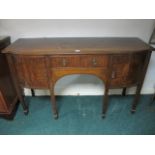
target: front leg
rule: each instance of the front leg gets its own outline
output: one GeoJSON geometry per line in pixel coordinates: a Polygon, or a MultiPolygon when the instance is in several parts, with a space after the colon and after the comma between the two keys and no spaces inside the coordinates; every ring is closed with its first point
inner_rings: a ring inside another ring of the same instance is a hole
{"type": "Polygon", "coordinates": [[[135,113],[137,105],[138,105],[138,102],[140,98],[140,92],[142,87],[142,83],[140,84],[138,84],[136,90],[136,92],[132,106],[131,113],[135,113]]]}
{"type": "Polygon", "coordinates": [[[17,88],[18,89],[17,92],[19,100],[23,108],[24,113],[26,116],[29,112],[29,109],[28,104],[25,103],[24,94],[24,89],[19,87],[19,89],[17,88]]]}
{"type": "Polygon", "coordinates": [[[57,108],[56,101],[54,93],[54,86],[52,86],[50,90],[51,100],[52,107],[53,115],[54,119],[58,119],[58,112],[57,108]]]}
{"type": "Polygon", "coordinates": [[[104,97],[102,111],[102,118],[105,118],[108,106],[108,102],[109,96],[108,98],[109,87],[107,85],[105,88],[104,97]]]}

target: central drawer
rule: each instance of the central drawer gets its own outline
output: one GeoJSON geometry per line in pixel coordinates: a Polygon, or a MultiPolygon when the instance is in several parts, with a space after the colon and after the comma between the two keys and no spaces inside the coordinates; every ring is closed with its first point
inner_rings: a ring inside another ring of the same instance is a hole
{"type": "Polygon", "coordinates": [[[108,56],[106,55],[66,55],[64,56],[52,56],[50,59],[50,63],[52,67],[107,67],[108,65],[108,56]]]}
{"type": "Polygon", "coordinates": [[[84,55],[86,56],[82,56],[81,59],[81,66],[84,67],[107,67],[108,65],[108,56],[106,55],[88,55],[90,56],[84,55]]]}

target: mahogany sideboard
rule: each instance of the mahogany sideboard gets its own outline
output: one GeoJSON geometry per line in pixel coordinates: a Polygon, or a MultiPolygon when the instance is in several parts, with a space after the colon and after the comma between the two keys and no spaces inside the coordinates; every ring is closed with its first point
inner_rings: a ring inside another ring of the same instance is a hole
{"type": "Polygon", "coordinates": [[[131,108],[131,112],[135,112],[138,101],[140,97],[140,93],[150,58],[152,50],[150,46],[141,40],[137,38],[26,38],[22,38],[24,39],[19,39],[9,46],[3,51],[6,55],[11,71],[14,82],[16,86],[16,90],[21,103],[22,103],[25,112],[28,111],[28,108],[24,101],[21,91],[22,88],[41,89],[50,89],[52,107],[54,118],[58,118],[58,113],[57,106],[54,93],[54,87],[58,79],[66,75],[73,74],[90,74],[94,75],[98,77],[103,81],[105,88],[104,98],[102,112],[102,117],[104,118],[107,110],[108,104],[108,95],[109,89],[119,88],[123,88],[123,95],[127,87],[136,86],[136,91],[134,99],[131,108]]]}
{"type": "Polygon", "coordinates": [[[3,49],[7,47],[10,43],[10,37],[4,36],[0,36],[0,116],[5,116],[7,118],[11,118],[16,104],[18,99],[16,91],[14,85],[13,80],[12,80],[9,68],[7,60],[6,55],[1,52],[3,49]]]}

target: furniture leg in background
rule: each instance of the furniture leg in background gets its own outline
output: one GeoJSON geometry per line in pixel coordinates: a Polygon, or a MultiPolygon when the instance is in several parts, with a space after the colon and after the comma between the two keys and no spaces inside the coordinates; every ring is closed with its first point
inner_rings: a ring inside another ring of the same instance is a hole
{"type": "Polygon", "coordinates": [[[150,104],[152,104],[155,100],[155,84],[154,87],[154,93],[151,99],[150,104]]]}
{"type": "Polygon", "coordinates": [[[155,94],[154,94],[151,101],[151,105],[155,100],[155,94]]]}
{"type": "Polygon", "coordinates": [[[123,88],[122,95],[122,96],[126,96],[126,88],[127,87],[123,88]]]}
{"type": "Polygon", "coordinates": [[[34,89],[31,89],[31,93],[32,97],[35,97],[35,93],[34,89]]]}

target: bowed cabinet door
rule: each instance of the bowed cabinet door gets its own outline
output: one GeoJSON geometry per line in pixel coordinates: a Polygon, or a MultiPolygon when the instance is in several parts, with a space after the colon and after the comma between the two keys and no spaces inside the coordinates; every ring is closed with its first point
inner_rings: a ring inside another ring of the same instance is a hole
{"type": "Polygon", "coordinates": [[[18,79],[21,85],[28,88],[48,88],[48,79],[46,69],[46,64],[44,56],[29,56],[15,55],[14,58],[14,62],[15,64],[18,77],[18,79]]]}
{"type": "Polygon", "coordinates": [[[131,84],[138,84],[136,83],[140,82],[141,77],[143,72],[144,72],[143,69],[145,61],[147,54],[148,53],[143,52],[145,53],[137,53],[132,55],[132,58],[130,63],[130,67],[128,75],[128,79],[130,79],[131,84]]]}
{"type": "Polygon", "coordinates": [[[110,84],[112,88],[114,87],[118,88],[116,87],[122,87],[126,85],[127,84],[126,81],[127,83],[126,79],[128,76],[129,69],[130,65],[130,56],[127,54],[123,54],[125,55],[116,55],[112,56],[112,69],[111,82],[110,84]]]}
{"type": "Polygon", "coordinates": [[[111,87],[128,87],[134,85],[136,85],[139,81],[141,72],[143,71],[143,63],[145,59],[146,55],[145,53],[135,53],[133,54],[127,54],[115,56],[113,56],[112,70],[111,81],[111,87]]]}

